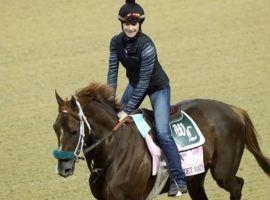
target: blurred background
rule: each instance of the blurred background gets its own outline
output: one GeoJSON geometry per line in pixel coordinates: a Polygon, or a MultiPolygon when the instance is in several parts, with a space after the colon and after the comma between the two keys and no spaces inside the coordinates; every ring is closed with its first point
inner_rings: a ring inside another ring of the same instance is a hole
{"type": "MultiPolygon", "coordinates": [[[[0,115],[0,199],[17,200],[54,200],[93,199],[88,184],[89,172],[85,162],[77,163],[74,175],[67,179],[57,176],[54,171],[56,163],[51,151],[58,145],[52,126],[58,112],[54,92],[55,88],[63,98],[69,97],[78,89],[92,82],[106,83],[110,38],[121,31],[120,23],[117,19],[119,8],[124,4],[124,0],[90,0],[86,1],[66,0],[0,0],[0,115]]],[[[156,46],[160,62],[170,78],[172,93],[172,103],[189,98],[208,98],[220,100],[247,110],[260,136],[259,140],[263,151],[270,158],[270,131],[270,0],[236,0],[232,1],[216,0],[141,0],[137,2],[145,9],[146,19],[142,27],[143,31],[152,38],[156,46]]],[[[245,151],[238,174],[245,179],[242,199],[253,200],[262,200],[269,199],[269,178],[263,173],[250,153],[245,151]]],[[[229,199],[229,194],[216,185],[209,173],[207,177],[205,188],[210,199],[220,200],[229,199]]],[[[124,70],[121,66],[119,74],[120,79],[117,93],[120,98],[127,83],[124,70]]],[[[141,107],[150,107],[148,98],[141,107]]],[[[166,195],[161,195],[157,199],[167,200],[166,195]]],[[[186,200],[190,197],[186,195],[181,199],[186,200]]]]}

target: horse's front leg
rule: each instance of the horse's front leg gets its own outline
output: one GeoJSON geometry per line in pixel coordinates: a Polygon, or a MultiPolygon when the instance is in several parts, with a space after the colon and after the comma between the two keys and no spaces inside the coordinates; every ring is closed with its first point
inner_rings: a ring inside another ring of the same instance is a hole
{"type": "MultiPolygon", "coordinates": [[[[117,179],[113,179],[109,182],[103,182],[102,197],[100,200],[128,200],[126,199],[133,200],[145,200],[146,198],[146,197],[139,187],[133,187],[126,183],[120,181],[124,179],[122,178],[115,178],[117,179]],[[138,190],[140,191],[135,191],[138,190]]],[[[131,177],[130,180],[132,180],[131,177]]]]}
{"type": "MultiPolygon", "coordinates": [[[[121,187],[117,186],[115,185],[117,184],[112,184],[112,182],[107,182],[107,180],[105,179],[99,180],[95,183],[93,182],[94,178],[92,177],[95,177],[91,174],[89,181],[90,189],[93,196],[98,200],[124,200],[128,198],[125,198],[124,193],[121,187]]],[[[114,182],[117,183],[117,181],[114,182]]]]}
{"type": "Polygon", "coordinates": [[[117,187],[113,187],[115,186],[111,184],[104,184],[104,186],[102,194],[102,198],[99,200],[125,200],[126,198],[122,188],[117,187]]]}

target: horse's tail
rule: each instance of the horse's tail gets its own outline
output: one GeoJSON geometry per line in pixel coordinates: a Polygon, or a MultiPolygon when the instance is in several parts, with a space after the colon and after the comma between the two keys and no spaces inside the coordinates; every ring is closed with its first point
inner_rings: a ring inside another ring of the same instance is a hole
{"type": "Polygon", "coordinates": [[[260,148],[257,138],[257,132],[247,112],[243,110],[238,108],[238,112],[240,115],[242,119],[245,124],[245,144],[248,150],[253,154],[257,161],[260,166],[267,175],[270,176],[270,160],[266,157],[263,154],[260,148]]]}

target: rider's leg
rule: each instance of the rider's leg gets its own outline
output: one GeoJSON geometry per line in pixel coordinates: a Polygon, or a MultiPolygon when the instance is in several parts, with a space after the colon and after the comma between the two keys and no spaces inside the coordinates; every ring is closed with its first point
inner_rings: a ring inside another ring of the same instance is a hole
{"type": "Polygon", "coordinates": [[[170,172],[172,183],[170,190],[168,194],[171,196],[177,195],[178,190],[182,193],[186,192],[186,180],[185,175],[182,169],[180,157],[177,147],[171,135],[169,127],[170,100],[170,87],[169,85],[164,89],[160,90],[150,95],[151,103],[154,111],[156,130],[157,128],[157,138],[159,142],[161,148],[166,156],[168,168],[170,172]],[[171,190],[176,190],[176,194],[171,190]]]}

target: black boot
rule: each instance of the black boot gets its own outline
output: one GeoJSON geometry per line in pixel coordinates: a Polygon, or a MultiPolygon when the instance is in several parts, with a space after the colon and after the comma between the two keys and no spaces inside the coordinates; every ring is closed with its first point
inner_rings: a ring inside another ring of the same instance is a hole
{"type": "Polygon", "coordinates": [[[172,181],[170,185],[170,190],[168,192],[168,196],[172,197],[176,196],[180,196],[185,193],[187,193],[187,186],[185,185],[181,185],[181,186],[176,183],[176,181],[172,181]]]}

